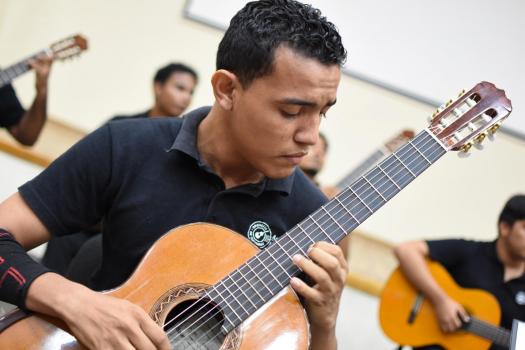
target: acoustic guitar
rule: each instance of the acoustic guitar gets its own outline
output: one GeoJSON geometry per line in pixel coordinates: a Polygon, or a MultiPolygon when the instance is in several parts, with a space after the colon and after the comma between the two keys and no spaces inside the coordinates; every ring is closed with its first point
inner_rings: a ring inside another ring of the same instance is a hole
{"type": "Polygon", "coordinates": [[[495,297],[491,294],[485,291],[477,289],[466,289],[459,286],[441,264],[434,262],[428,262],[428,266],[432,275],[449,296],[464,306],[470,316],[470,320],[454,333],[443,333],[440,328],[432,305],[420,292],[413,288],[399,268],[394,271],[387,282],[381,295],[379,316],[382,329],[390,339],[399,344],[414,346],[420,346],[432,344],[438,344],[450,350],[460,350],[467,349],[486,350],[494,343],[509,348],[510,344],[510,332],[498,326],[500,321],[501,313],[499,305],[495,297]]]}
{"type": "MultiPolygon", "coordinates": [[[[504,92],[488,82],[482,82],[456,100],[439,109],[429,126],[335,197],[284,234],[272,245],[261,251],[241,235],[220,226],[202,223],[186,225],[172,230],[157,241],[147,253],[130,278],[121,286],[106,293],[113,296],[126,299],[142,307],[165,331],[174,349],[309,349],[309,327],[306,315],[299,300],[289,285],[290,278],[301,273],[290,258],[296,254],[305,255],[311,243],[321,241],[338,242],[376,211],[449,150],[467,150],[474,140],[481,141],[482,135],[494,132],[513,109],[504,92]]],[[[0,349],[76,349],[80,346],[62,321],[39,314],[33,314],[20,320],[20,311],[15,311],[0,319],[0,323],[12,324],[0,333],[0,349]]]]}
{"type": "Polygon", "coordinates": [[[44,54],[59,60],[64,60],[78,55],[83,51],[87,49],[87,41],[82,35],[76,35],[59,41],[53,44],[49,47],[34,54],[0,71],[0,88],[12,82],[16,78],[31,69],[28,63],[30,59],[35,59],[39,56],[44,54]]]}

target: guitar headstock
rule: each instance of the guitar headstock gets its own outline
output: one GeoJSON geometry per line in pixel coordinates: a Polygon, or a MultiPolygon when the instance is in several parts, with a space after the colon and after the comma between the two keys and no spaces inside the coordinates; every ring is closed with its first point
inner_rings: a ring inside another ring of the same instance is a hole
{"type": "Polygon", "coordinates": [[[87,39],[80,35],[75,35],[59,41],[53,44],[49,47],[54,58],[61,60],[72,57],[78,55],[83,51],[87,49],[88,45],[87,43],[87,39]]]}
{"type": "Polygon", "coordinates": [[[467,152],[474,144],[482,142],[487,135],[494,134],[498,129],[505,118],[511,113],[512,109],[511,101],[506,96],[504,91],[496,88],[494,84],[487,82],[481,82],[467,92],[462,92],[456,100],[447,102],[444,106],[441,106],[433,115],[429,129],[434,135],[443,145],[447,150],[460,150],[467,152]]]}
{"type": "Polygon", "coordinates": [[[391,153],[395,152],[398,149],[403,145],[413,138],[415,134],[412,130],[406,129],[384,144],[385,148],[391,153]]]}

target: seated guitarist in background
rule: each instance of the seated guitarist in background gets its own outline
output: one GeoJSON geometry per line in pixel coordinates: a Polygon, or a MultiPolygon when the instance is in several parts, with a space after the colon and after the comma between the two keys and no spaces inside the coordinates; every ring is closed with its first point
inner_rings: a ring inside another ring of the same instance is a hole
{"type": "Polygon", "coordinates": [[[11,84],[9,84],[0,88],[0,127],[6,128],[11,135],[20,143],[27,146],[31,146],[36,142],[45,123],[47,114],[48,79],[53,59],[47,55],[43,54],[35,59],[29,61],[29,65],[35,70],[36,76],[36,95],[30,108],[26,111],[21,105],[11,84]]]}
{"type": "MultiPolygon", "coordinates": [[[[399,261],[401,269],[409,281],[428,298],[433,305],[442,331],[447,333],[456,331],[461,327],[462,323],[468,321],[469,315],[461,305],[449,297],[433,278],[425,264],[425,259],[429,258],[442,264],[448,271],[459,285],[465,288],[481,289],[491,293],[496,297],[501,307],[502,315],[500,325],[507,329],[511,329],[513,319],[525,320],[525,195],[516,195],[508,200],[499,216],[498,225],[498,237],[495,241],[487,242],[480,242],[455,239],[428,241],[413,241],[402,244],[395,248],[395,254],[399,261]]],[[[430,346],[419,349],[444,349],[439,346],[430,346]]],[[[504,349],[492,344],[491,350],[504,349]]]]}
{"type": "MultiPolygon", "coordinates": [[[[249,3],[234,16],[218,48],[217,69],[211,80],[215,100],[213,106],[200,108],[181,118],[142,118],[108,123],[75,145],[33,180],[20,187],[19,191],[0,204],[0,276],[7,276],[0,286],[0,296],[3,300],[64,320],[80,342],[90,349],[170,349],[167,336],[142,308],[127,301],[96,292],[52,272],[30,259],[24,251],[50,239],[54,235],[61,236],[87,228],[103,220],[103,263],[94,280],[97,288],[106,289],[118,286],[126,280],[150,246],[169,229],[193,222],[208,222],[220,224],[246,236],[260,248],[264,248],[325,202],[326,198],[296,167],[317,140],[321,120],[336,100],[342,65],[347,57],[337,30],[317,9],[293,0],[263,0],[249,3]]],[[[340,247],[320,241],[307,252],[311,259],[295,256],[293,262],[312,279],[311,285],[292,277],[290,284],[303,298],[310,323],[311,349],[336,350],[335,326],[339,303],[347,272],[347,266],[340,247]]],[[[184,267],[184,262],[169,256],[173,263],[184,267]]]]}
{"type": "MultiPolygon", "coordinates": [[[[45,266],[65,276],[72,277],[77,281],[85,282],[93,272],[93,266],[99,266],[102,253],[101,248],[100,223],[91,228],[68,236],[54,238],[48,242],[42,262],[45,266]],[[77,254],[84,244],[88,244],[85,249],[89,249],[89,260],[77,254]],[[73,261],[77,262],[74,266],[70,266],[73,261]]],[[[134,115],[113,117],[110,121],[140,118],[169,117],[181,117],[191,102],[194,90],[198,81],[198,75],[192,68],[181,63],[171,63],[158,69],[154,76],[152,85],[154,98],[154,105],[147,110],[134,115]]]]}

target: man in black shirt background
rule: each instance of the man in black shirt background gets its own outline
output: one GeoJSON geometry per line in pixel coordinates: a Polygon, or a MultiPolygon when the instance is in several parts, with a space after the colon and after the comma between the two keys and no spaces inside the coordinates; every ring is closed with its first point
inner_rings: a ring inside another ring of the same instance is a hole
{"type": "Polygon", "coordinates": [[[198,82],[198,76],[194,69],[181,63],[171,63],[157,70],[153,80],[154,104],[149,110],[135,115],[113,117],[111,120],[118,120],[130,118],[157,117],[180,117],[190,104],[196,86],[198,82]]]}
{"type": "MultiPolygon", "coordinates": [[[[415,241],[404,243],[395,248],[395,254],[399,261],[401,269],[409,281],[429,299],[435,310],[441,329],[445,332],[453,332],[459,329],[468,318],[468,314],[464,307],[447,295],[431,275],[425,263],[426,258],[437,261],[443,265],[459,285],[465,288],[482,289],[494,295],[500,304],[502,315],[500,325],[507,329],[511,329],[513,319],[525,320],[525,195],[515,195],[508,200],[499,216],[498,225],[498,236],[496,240],[491,242],[483,242],[452,239],[429,241],[415,241]]],[[[427,350],[442,349],[442,347],[433,345],[423,348],[427,350]]],[[[493,345],[491,349],[502,349],[496,345],[493,345]]]]}
{"type": "Polygon", "coordinates": [[[35,70],[36,79],[35,83],[36,95],[32,104],[27,111],[23,108],[17,97],[13,87],[9,84],[0,88],[0,127],[6,128],[11,135],[21,144],[28,146],[32,146],[38,138],[47,118],[47,110],[48,80],[53,60],[50,56],[44,54],[34,59],[29,61],[29,65],[35,70]]]}
{"type": "MultiPolygon", "coordinates": [[[[63,275],[86,284],[91,275],[100,264],[102,252],[100,234],[101,230],[100,223],[91,228],[68,236],[54,238],[48,242],[42,261],[45,266],[63,275]]],[[[158,70],[155,74],[153,80],[154,104],[149,110],[135,115],[113,117],[110,121],[154,117],[180,117],[190,104],[198,79],[197,73],[190,67],[181,63],[169,63],[158,70]]]]}

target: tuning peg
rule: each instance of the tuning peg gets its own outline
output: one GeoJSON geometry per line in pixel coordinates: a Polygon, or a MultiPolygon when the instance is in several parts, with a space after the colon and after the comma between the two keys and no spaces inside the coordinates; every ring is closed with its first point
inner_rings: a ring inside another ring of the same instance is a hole
{"type": "Polygon", "coordinates": [[[495,124],[488,129],[488,133],[493,136],[500,127],[500,123],[497,123],[495,124]]]}
{"type": "Polygon", "coordinates": [[[460,97],[465,94],[465,93],[466,92],[464,88],[458,95],[458,97],[460,97]]]}
{"type": "Polygon", "coordinates": [[[485,134],[487,133],[482,133],[480,134],[474,138],[474,142],[477,144],[481,144],[483,142],[487,135],[485,134]]]}
{"type": "Polygon", "coordinates": [[[446,103],[446,107],[448,107],[451,103],[452,105],[453,100],[451,99],[446,103]]]}
{"type": "Polygon", "coordinates": [[[465,144],[460,148],[460,151],[465,152],[463,153],[467,153],[469,151],[473,144],[472,142],[469,142],[465,144]]]}

